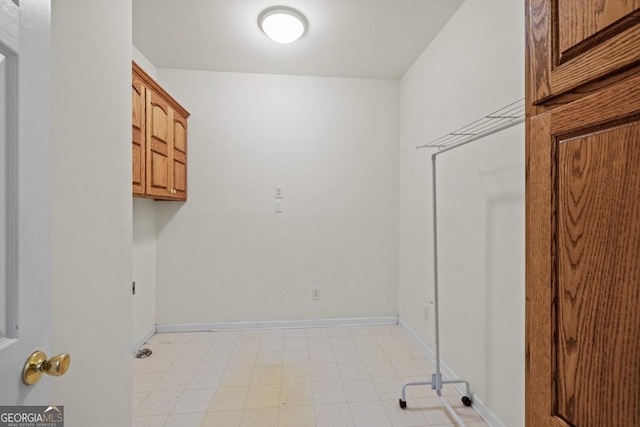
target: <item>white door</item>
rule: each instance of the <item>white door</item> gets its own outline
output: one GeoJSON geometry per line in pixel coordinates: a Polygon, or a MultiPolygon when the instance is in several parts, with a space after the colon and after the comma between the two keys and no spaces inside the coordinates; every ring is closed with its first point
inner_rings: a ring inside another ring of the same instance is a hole
{"type": "Polygon", "coordinates": [[[52,309],[51,304],[51,152],[49,87],[50,83],[50,0],[0,0],[0,110],[0,405],[51,405],[51,378],[46,375],[36,384],[29,386],[22,383],[22,370],[28,356],[35,350],[42,350],[52,357],[51,334],[52,309]]]}

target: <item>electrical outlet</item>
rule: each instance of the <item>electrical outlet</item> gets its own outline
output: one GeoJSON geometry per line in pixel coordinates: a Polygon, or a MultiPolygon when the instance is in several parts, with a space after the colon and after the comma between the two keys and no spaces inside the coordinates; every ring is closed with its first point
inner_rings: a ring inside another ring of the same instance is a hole
{"type": "Polygon", "coordinates": [[[317,288],[312,288],[312,300],[320,300],[320,289],[316,287],[317,288]]]}
{"type": "Polygon", "coordinates": [[[282,199],[283,197],[282,191],[282,187],[278,186],[276,186],[275,189],[275,198],[278,199],[282,199]]]}
{"type": "Polygon", "coordinates": [[[429,305],[425,304],[423,306],[423,318],[426,320],[430,319],[429,318],[429,313],[428,306],[429,305]]]}

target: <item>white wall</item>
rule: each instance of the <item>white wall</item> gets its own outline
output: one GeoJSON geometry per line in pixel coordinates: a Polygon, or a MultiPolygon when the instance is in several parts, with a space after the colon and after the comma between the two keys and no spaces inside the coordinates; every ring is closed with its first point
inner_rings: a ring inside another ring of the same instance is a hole
{"type": "Polygon", "coordinates": [[[157,244],[158,324],[299,319],[397,315],[398,241],[398,187],[399,81],[394,81],[188,71],[158,69],[163,86],[192,114],[189,120],[189,198],[186,203],[168,202],[157,204],[157,244]],[[274,213],[274,186],[283,186],[283,214],[274,213]],[[320,287],[320,301],[311,300],[311,287],[320,287]]]}
{"type": "MultiPolygon", "coordinates": [[[[136,346],[141,345],[145,338],[155,329],[156,319],[156,214],[155,203],[152,199],[133,198],[133,240],[132,244],[133,258],[133,279],[136,283],[136,293],[133,297],[132,330],[132,343],[136,346]]],[[[156,76],[156,67],[136,48],[132,46],[132,59],[149,74],[154,80],[156,76]]]]}
{"type": "Polygon", "coordinates": [[[133,198],[133,279],[136,283],[136,292],[133,297],[132,328],[132,344],[141,345],[145,337],[155,330],[156,318],[156,211],[154,201],[149,199],[133,198]]]}
{"type": "Polygon", "coordinates": [[[70,353],[72,361],[68,374],[54,381],[53,401],[64,406],[67,427],[101,426],[131,426],[131,329],[132,227],[130,122],[131,112],[130,86],[132,5],[130,0],[114,2],[89,2],[82,0],[58,0],[52,3],[52,72],[53,206],[53,341],[55,350],[70,353]]]}
{"type": "MultiPolygon", "coordinates": [[[[439,157],[439,256],[441,295],[441,347],[443,360],[457,374],[470,380],[475,393],[507,427],[524,426],[524,128],[520,125],[439,157]]],[[[400,214],[400,266],[399,305],[400,317],[429,344],[433,347],[433,280],[431,216],[431,151],[414,148],[524,97],[524,6],[522,1],[500,0],[467,0],[401,81],[400,214]],[[423,318],[424,303],[429,305],[429,321],[423,318]]]]}

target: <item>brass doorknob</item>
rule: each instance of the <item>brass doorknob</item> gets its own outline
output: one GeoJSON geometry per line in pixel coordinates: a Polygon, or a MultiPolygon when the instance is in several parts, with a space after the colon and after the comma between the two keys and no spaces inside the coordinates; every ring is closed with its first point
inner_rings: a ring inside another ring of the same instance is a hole
{"type": "Polygon", "coordinates": [[[30,355],[23,368],[22,379],[25,385],[31,385],[37,383],[44,374],[57,377],[65,374],[69,368],[70,362],[70,355],[65,353],[57,355],[49,359],[43,351],[35,351],[30,355]]]}

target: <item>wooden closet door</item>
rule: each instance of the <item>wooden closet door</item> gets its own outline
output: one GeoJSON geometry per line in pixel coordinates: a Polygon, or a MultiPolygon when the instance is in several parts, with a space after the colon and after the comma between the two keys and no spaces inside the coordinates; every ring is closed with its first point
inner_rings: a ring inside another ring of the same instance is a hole
{"type": "Polygon", "coordinates": [[[166,197],[170,197],[171,195],[169,168],[170,168],[170,152],[172,133],[172,111],[169,107],[169,104],[151,90],[147,90],[146,105],[147,124],[146,175],[147,194],[151,196],[166,197]]]}
{"type": "Polygon", "coordinates": [[[145,88],[140,79],[133,75],[132,84],[132,173],[133,195],[142,197],[145,193],[145,143],[146,133],[145,123],[146,119],[145,114],[145,107],[146,103],[145,96],[145,88]]]}
{"type": "Polygon", "coordinates": [[[640,76],[635,76],[531,118],[529,122],[527,146],[527,310],[526,418],[528,426],[622,427],[640,425],[640,76]]]}
{"type": "Polygon", "coordinates": [[[532,101],[537,103],[553,96],[565,93],[608,76],[623,72],[640,62],[640,26],[637,25],[640,19],[640,0],[529,0],[527,9],[528,17],[528,43],[536,48],[529,50],[531,67],[529,71],[533,86],[532,101]]]}

